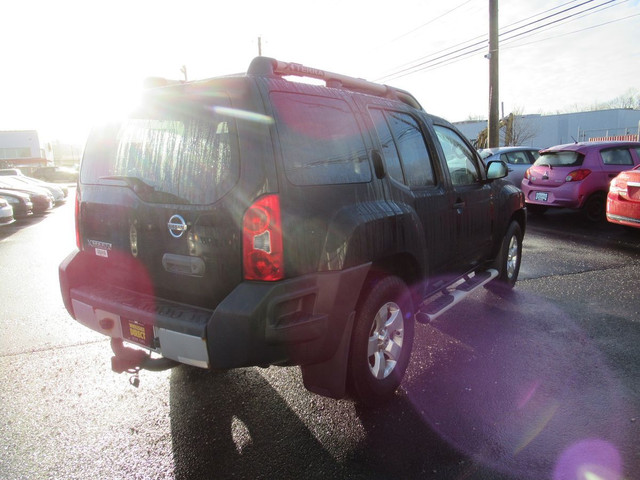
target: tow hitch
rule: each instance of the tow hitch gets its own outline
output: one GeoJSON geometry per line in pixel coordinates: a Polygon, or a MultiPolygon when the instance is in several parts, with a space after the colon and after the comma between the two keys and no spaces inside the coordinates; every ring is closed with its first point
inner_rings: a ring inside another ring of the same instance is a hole
{"type": "Polygon", "coordinates": [[[178,362],[163,357],[157,358],[153,358],[145,351],[124,346],[122,339],[116,338],[111,338],[111,347],[114,355],[111,359],[111,365],[113,372],[120,373],[126,372],[131,374],[130,383],[135,387],[139,387],[139,378],[138,374],[141,369],[160,372],[172,368],[178,365],[178,362]]]}

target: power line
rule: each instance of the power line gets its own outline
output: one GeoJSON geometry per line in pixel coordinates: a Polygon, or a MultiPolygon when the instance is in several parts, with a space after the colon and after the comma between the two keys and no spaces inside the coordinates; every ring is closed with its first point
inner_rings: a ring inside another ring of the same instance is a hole
{"type": "Polygon", "coordinates": [[[612,20],[595,25],[576,30],[534,41],[516,45],[503,47],[502,49],[510,49],[517,48],[530,45],[557,38],[570,35],[592,29],[607,25],[635,17],[640,16],[640,12],[636,14],[628,15],[628,16],[617,19],[612,20]]]}
{"type": "Polygon", "coordinates": [[[444,13],[415,28],[393,39],[388,43],[392,43],[399,40],[432,23],[444,17],[465,5],[471,2],[473,0],[468,0],[463,3],[444,13]]]}
{"type": "MultiPolygon", "coordinates": [[[[436,52],[398,67],[399,69],[376,80],[380,81],[384,79],[397,79],[421,71],[431,69],[450,64],[468,57],[486,48],[487,36],[482,35],[436,52]],[[479,38],[483,40],[474,41],[479,38]]],[[[512,40],[523,35],[532,34],[541,29],[556,28],[558,23],[565,21],[573,17],[580,16],[580,18],[596,13],[597,9],[610,8],[618,5],[609,5],[617,0],[608,0],[603,3],[570,14],[522,32],[517,33],[520,30],[586,5],[596,0],[589,0],[544,17],[516,28],[509,28],[513,26],[575,2],[574,0],[559,6],[534,15],[506,26],[500,36],[501,38],[512,33],[516,33],[503,41],[512,40]]],[[[626,3],[627,0],[620,3],[626,3]]]]}
{"type": "MultiPolygon", "coordinates": [[[[481,40],[433,58],[426,60],[426,59],[434,56],[441,52],[445,52],[460,45],[463,45],[468,42],[462,42],[453,47],[447,48],[435,53],[409,63],[404,65],[411,65],[396,71],[378,79],[377,81],[384,79],[394,79],[403,77],[412,73],[448,63],[459,58],[465,58],[486,48],[487,36],[481,35],[468,41],[473,41],[480,38],[481,40]],[[425,60],[421,63],[415,64],[423,60],[425,60]]],[[[544,20],[595,1],[596,0],[587,0],[587,1],[556,13],[539,20],[544,20]]],[[[544,14],[555,9],[551,9],[546,11],[532,16],[527,19],[516,22],[506,27],[507,28],[540,15],[544,14]]],[[[530,23],[503,33],[500,36],[516,31],[520,28],[525,28],[535,22],[530,23]]],[[[556,8],[561,8],[564,6],[575,2],[568,2],[556,8]]],[[[616,0],[608,0],[608,3],[616,0]]]]}

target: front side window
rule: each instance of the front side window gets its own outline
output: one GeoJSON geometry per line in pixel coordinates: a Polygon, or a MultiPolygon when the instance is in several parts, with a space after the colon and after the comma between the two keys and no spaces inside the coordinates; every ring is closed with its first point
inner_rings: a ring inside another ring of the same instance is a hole
{"type": "Polygon", "coordinates": [[[358,123],[348,105],[340,99],[318,97],[307,95],[278,92],[273,92],[271,98],[280,135],[285,173],[289,181],[296,185],[346,184],[369,182],[372,178],[367,152],[358,123]]]}
{"type": "Polygon", "coordinates": [[[633,160],[630,151],[626,148],[616,148],[614,149],[609,149],[601,151],[602,160],[605,165],[633,165],[633,160]]]}
{"type": "Polygon", "coordinates": [[[194,117],[160,118],[134,118],[96,130],[89,137],[82,162],[81,183],[101,183],[112,180],[124,181],[133,188],[143,200],[158,203],[210,204],[221,198],[235,183],[239,175],[239,165],[234,121],[211,112],[206,118],[194,117]]]}
{"type": "Polygon", "coordinates": [[[442,148],[453,185],[469,185],[477,183],[481,177],[473,152],[456,132],[446,127],[434,125],[437,137],[442,148]]]}

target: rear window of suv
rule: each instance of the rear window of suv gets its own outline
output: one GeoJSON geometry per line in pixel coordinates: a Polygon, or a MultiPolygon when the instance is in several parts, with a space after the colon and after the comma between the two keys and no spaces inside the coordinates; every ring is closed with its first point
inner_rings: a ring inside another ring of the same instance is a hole
{"type": "Polygon", "coordinates": [[[585,157],[578,152],[568,151],[560,151],[558,152],[548,152],[542,153],[540,157],[535,161],[534,165],[537,166],[542,165],[565,167],[581,166],[585,157]]]}
{"type": "Polygon", "coordinates": [[[210,110],[206,116],[199,115],[189,116],[182,115],[168,118],[164,113],[160,118],[134,118],[94,130],[88,140],[82,162],[81,182],[98,184],[116,180],[129,184],[144,201],[159,203],[211,204],[227,193],[236,182],[239,176],[237,138],[234,121],[228,117],[223,117],[210,110]]]}

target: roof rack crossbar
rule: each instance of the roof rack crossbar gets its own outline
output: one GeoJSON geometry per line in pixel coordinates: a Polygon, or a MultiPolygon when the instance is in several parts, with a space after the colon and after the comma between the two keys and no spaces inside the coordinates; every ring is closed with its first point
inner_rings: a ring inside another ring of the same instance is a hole
{"type": "Polygon", "coordinates": [[[301,64],[280,61],[272,58],[264,57],[256,57],[252,63],[248,71],[249,74],[268,74],[286,76],[297,76],[317,79],[325,81],[327,87],[347,89],[369,93],[377,96],[399,100],[417,109],[423,109],[414,96],[403,90],[358,78],[305,66],[301,64]]]}

